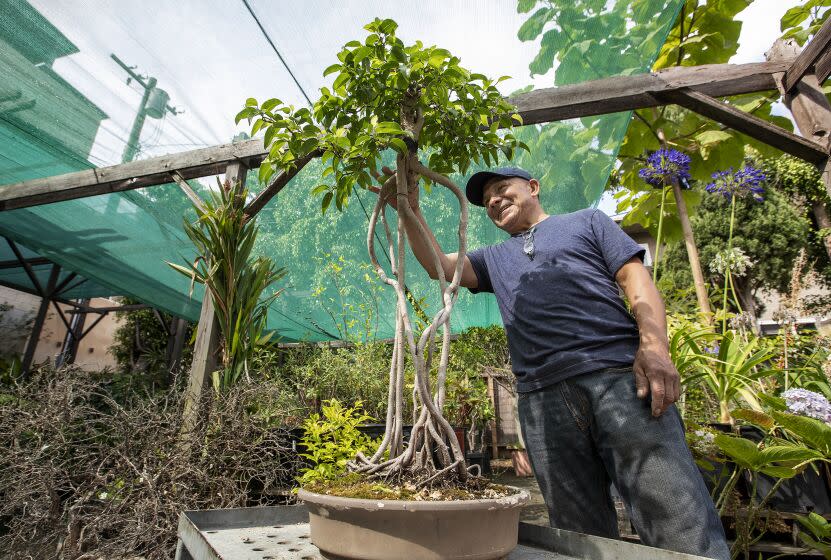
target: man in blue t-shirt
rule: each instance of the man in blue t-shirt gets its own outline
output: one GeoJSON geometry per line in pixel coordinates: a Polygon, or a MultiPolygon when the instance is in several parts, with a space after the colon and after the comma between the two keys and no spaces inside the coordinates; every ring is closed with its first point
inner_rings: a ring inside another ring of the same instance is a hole
{"type": "MultiPolygon", "coordinates": [[[[642,262],[643,250],[603,213],[594,208],[552,217],[545,213],[539,202],[540,184],[525,171],[517,168],[501,168],[472,175],[465,190],[470,203],[484,207],[493,224],[511,235],[501,243],[475,250],[466,255],[460,284],[475,292],[494,292],[506,330],[517,385],[520,423],[533,468],[547,505],[551,526],[610,538],[618,537],[616,514],[609,490],[614,483],[644,544],[719,559],[730,558],[720,520],[686,444],[682,422],[673,403],[680,397],[679,375],[669,356],[664,303],[642,262]],[[630,303],[632,314],[620,298],[620,287],[630,303]]],[[[419,210],[417,191],[409,197],[415,218],[423,225],[448,281],[452,278],[459,255],[443,253],[419,210]]],[[[438,277],[431,252],[418,233],[417,224],[405,222],[414,254],[432,278],[438,277]]]]}

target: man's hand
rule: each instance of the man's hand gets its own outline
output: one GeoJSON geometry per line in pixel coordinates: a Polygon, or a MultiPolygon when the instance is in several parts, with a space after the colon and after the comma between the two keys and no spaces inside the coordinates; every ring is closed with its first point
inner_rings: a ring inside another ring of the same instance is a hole
{"type": "Polygon", "coordinates": [[[638,397],[643,399],[651,394],[651,404],[653,417],[659,417],[670,405],[678,400],[680,396],[680,376],[670,357],[667,348],[652,347],[641,344],[636,355],[633,366],[638,397]]]}
{"type": "Polygon", "coordinates": [[[640,336],[640,345],[634,360],[633,367],[638,398],[644,398],[651,393],[651,406],[653,416],[658,417],[680,396],[680,376],[671,359],[668,348],[665,307],[663,301],[648,272],[638,257],[633,257],[616,272],[616,279],[628,299],[637,323],[640,336]]]}

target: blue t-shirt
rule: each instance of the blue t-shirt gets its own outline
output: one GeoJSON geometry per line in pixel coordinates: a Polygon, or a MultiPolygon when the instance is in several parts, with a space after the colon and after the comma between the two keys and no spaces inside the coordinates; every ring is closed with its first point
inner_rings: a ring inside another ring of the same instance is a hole
{"type": "Polygon", "coordinates": [[[534,391],[572,376],[611,367],[631,366],[639,343],[638,326],[622,300],[615,276],[620,267],[633,257],[643,258],[644,250],[604,213],[593,208],[568,214],[550,216],[536,225],[533,234],[533,255],[529,258],[527,232],[516,234],[500,243],[475,250],[468,254],[478,279],[478,289],[471,292],[486,291],[495,294],[507,334],[510,354],[519,392],[534,391]]]}

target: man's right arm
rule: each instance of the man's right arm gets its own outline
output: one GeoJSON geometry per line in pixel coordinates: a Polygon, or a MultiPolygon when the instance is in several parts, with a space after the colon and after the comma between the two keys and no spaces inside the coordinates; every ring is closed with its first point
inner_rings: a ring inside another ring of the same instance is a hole
{"type": "MultiPolygon", "coordinates": [[[[421,265],[428,273],[432,279],[436,279],[438,275],[433,258],[430,251],[430,244],[438,256],[444,276],[448,282],[452,280],[458,260],[458,253],[445,254],[441,248],[419,209],[417,204],[413,209],[413,219],[419,220],[428,239],[425,240],[416,224],[412,223],[412,219],[405,218],[404,222],[408,238],[414,254],[421,265]]],[[[469,259],[466,255],[460,282],[460,286],[475,290],[478,286],[478,279],[469,259]]]]}

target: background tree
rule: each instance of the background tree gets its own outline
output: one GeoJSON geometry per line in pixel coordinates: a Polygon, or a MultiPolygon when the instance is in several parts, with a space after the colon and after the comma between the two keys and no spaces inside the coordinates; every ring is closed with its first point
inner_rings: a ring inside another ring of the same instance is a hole
{"type": "MultiPolygon", "coordinates": [[[[737,198],[733,242],[733,246],[741,249],[749,258],[752,264],[743,276],[733,279],[742,308],[754,317],[759,312],[757,295],[762,289],[783,293],[788,291],[793,263],[802,247],[807,247],[810,224],[788,198],[774,189],[768,188],[761,203],[749,198],[737,198]]],[[[701,252],[702,262],[708,265],[727,247],[730,216],[730,203],[723,196],[705,193],[693,222],[701,252]]],[[[671,308],[682,309],[690,306],[689,293],[684,288],[690,285],[691,274],[681,246],[676,244],[668,247],[659,284],[671,308]]],[[[706,266],[710,291],[718,293],[723,288],[723,277],[706,266]]]]}
{"type": "MultiPolygon", "coordinates": [[[[123,372],[140,374],[144,376],[143,383],[166,387],[172,379],[172,372],[167,371],[168,363],[170,337],[152,309],[141,309],[139,310],[115,313],[119,323],[113,337],[113,345],[108,349],[115,359],[119,370],[123,372]]],[[[184,344],[180,367],[187,368],[192,357],[192,344],[184,344]]],[[[168,326],[174,317],[167,313],[159,311],[159,315],[168,326]]],[[[185,332],[185,341],[191,340],[193,333],[193,325],[189,323],[185,332]]],[[[123,304],[141,303],[125,297],[123,304]]]]}

